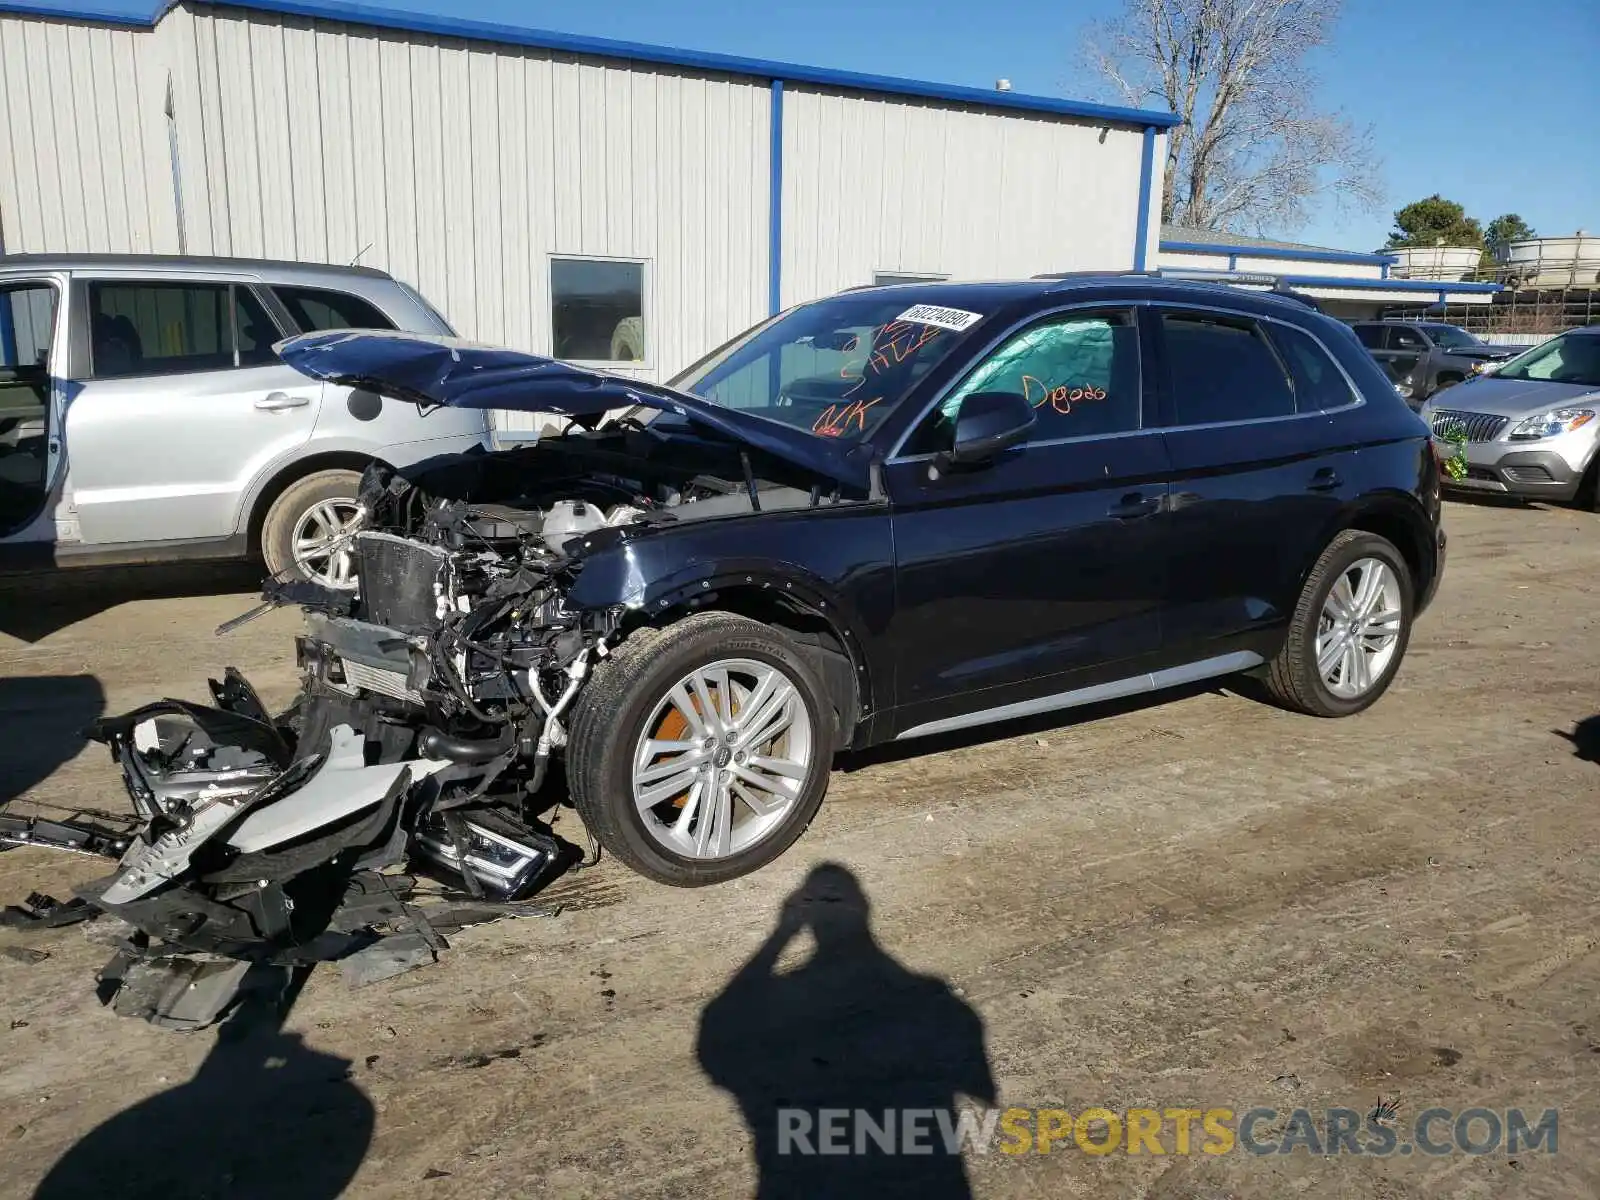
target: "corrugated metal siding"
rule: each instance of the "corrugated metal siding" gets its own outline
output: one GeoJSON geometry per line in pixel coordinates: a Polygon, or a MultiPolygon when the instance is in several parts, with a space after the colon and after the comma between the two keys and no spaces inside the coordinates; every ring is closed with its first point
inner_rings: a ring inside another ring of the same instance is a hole
{"type": "Polygon", "coordinates": [[[784,100],[783,301],[786,305],[871,281],[874,271],[923,272],[970,278],[1025,276],[1048,271],[1132,268],[1143,131],[1099,126],[1063,117],[969,110],[928,102],[876,97],[866,99],[789,86],[784,100]]]}
{"type": "Polygon", "coordinates": [[[163,106],[166,77],[155,57],[157,45],[153,34],[0,14],[0,237],[9,252],[52,251],[170,252],[176,250],[176,227],[163,106]]]}
{"type": "Polygon", "coordinates": [[[198,104],[179,119],[196,151],[184,168],[198,179],[195,202],[209,207],[208,228],[191,221],[192,251],[369,264],[416,284],[467,337],[550,353],[549,258],[553,253],[646,260],[647,377],[663,379],[761,315],[765,272],[768,91],[757,83],[601,63],[530,51],[220,10],[197,10],[188,20],[197,60],[198,104]]]}
{"type": "Polygon", "coordinates": [[[164,102],[168,71],[172,74],[189,253],[365,263],[415,284],[468,337],[550,353],[549,260],[552,255],[637,258],[646,261],[647,378],[666,378],[765,313],[769,90],[764,82],[714,77],[224,9],[178,8],[148,34],[0,17],[0,85],[7,104],[0,161],[22,169],[0,172],[0,206],[8,250],[164,252],[178,249],[164,102]],[[89,130],[116,130],[109,140],[86,136],[89,130]]]}

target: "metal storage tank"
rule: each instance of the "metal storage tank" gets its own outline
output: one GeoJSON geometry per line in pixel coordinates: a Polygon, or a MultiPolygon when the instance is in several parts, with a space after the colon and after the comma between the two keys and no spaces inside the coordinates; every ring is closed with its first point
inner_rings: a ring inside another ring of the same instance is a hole
{"type": "Polygon", "coordinates": [[[1079,268],[1138,269],[1154,262],[1167,114],[872,76],[312,0],[249,0],[154,8],[147,17],[114,18],[68,6],[0,12],[0,246],[9,251],[190,253],[348,262],[380,267],[418,288],[465,336],[663,379],[776,308],[881,278],[1000,277],[1079,268]]]}

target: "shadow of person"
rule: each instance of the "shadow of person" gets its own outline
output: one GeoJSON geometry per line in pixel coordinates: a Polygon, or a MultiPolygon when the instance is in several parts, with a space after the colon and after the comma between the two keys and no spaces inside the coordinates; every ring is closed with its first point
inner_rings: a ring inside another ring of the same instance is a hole
{"type": "Polygon", "coordinates": [[[308,1048],[300,1036],[281,1029],[298,984],[281,1004],[247,1000],[218,1030],[215,1044],[191,1080],[117,1114],[82,1138],[56,1163],[35,1192],[35,1200],[79,1200],[84,1197],[114,1196],[127,1200],[329,1200],[342,1194],[356,1173],[371,1142],[375,1119],[372,1103],[350,1079],[349,1061],[308,1048]]]}
{"type": "Polygon", "coordinates": [[[713,1082],[733,1095],[754,1138],[759,1198],[915,1195],[922,1200],[967,1197],[972,1194],[960,1153],[958,1095],[992,1106],[996,1091],[984,1046],[982,1020],[943,980],[910,972],[879,947],[870,928],[868,899],[854,874],[840,865],[823,864],[785,900],[773,933],[702,1013],[697,1045],[699,1064],[713,1082]],[[815,953],[801,965],[780,973],[776,966],[787,947],[806,929],[813,935],[815,953]]]}
{"type": "Polygon", "coordinates": [[[1594,715],[1579,721],[1571,732],[1556,730],[1555,733],[1572,744],[1574,755],[1590,763],[1600,763],[1600,715],[1594,715]]]}
{"type": "Polygon", "coordinates": [[[0,738],[4,739],[5,751],[0,757],[0,807],[47,779],[59,768],[79,754],[87,743],[82,730],[104,713],[106,699],[101,682],[94,675],[0,677],[0,738]]]}

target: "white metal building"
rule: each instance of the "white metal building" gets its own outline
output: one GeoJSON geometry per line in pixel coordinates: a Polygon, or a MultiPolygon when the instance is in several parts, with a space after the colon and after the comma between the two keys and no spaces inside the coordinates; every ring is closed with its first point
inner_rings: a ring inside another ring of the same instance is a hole
{"type": "Polygon", "coordinates": [[[310,0],[181,3],[137,20],[59,6],[25,12],[0,2],[0,244],[8,251],[165,252],[366,263],[413,283],[468,337],[665,378],[772,310],[881,277],[1004,277],[1073,269],[1141,269],[1154,260],[1165,130],[1177,121],[1169,114],[860,75],[310,0]]]}

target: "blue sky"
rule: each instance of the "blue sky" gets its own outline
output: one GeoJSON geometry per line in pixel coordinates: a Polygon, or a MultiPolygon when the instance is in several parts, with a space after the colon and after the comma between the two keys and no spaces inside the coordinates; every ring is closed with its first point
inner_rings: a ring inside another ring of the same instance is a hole
{"type": "MultiPolygon", "coordinates": [[[[1600,0],[1450,0],[1433,4],[1403,4],[1388,0],[1347,0],[1332,42],[1317,53],[1321,102],[1373,127],[1382,164],[1383,209],[1375,215],[1342,214],[1325,205],[1305,227],[1284,233],[1301,241],[1368,250],[1384,241],[1394,208],[1437,191],[1485,222],[1504,211],[1517,211],[1542,234],[1600,229],[1600,0]]],[[[1096,99],[1095,81],[1083,74],[1077,57],[1084,23],[1118,10],[1117,0],[768,0],[754,4],[715,0],[603,0],[587,5],[564,0],[371,0],[376,6],[414,9],[578,33],[984,87],[1005,76],[1017,91],[1096,99]]],[[[149,12],[150,0],[88,0],[95,8],[149,12]]]]}

